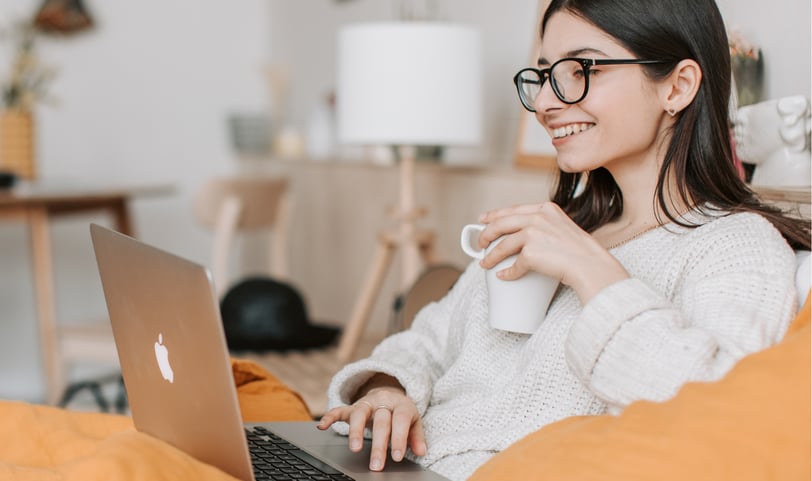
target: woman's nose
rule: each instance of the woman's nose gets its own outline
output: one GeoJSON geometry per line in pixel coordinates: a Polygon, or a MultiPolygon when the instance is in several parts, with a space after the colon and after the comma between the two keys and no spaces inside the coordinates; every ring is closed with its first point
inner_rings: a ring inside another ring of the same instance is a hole
{"type": "Polygon", "coordinates": [[[562,108],[566,105],[557,97],[553,89],[550,81],[548,79],[541,87],[534,101],[533,106],[537,113],[542,113],[553,109],[562,108]]]}

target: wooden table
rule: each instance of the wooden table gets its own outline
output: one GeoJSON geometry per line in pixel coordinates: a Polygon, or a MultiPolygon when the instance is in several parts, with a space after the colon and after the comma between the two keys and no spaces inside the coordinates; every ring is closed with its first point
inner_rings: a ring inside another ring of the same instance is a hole
{"type": "Polygon", "coordinates": [[[167,186],[106,186],[75,182],[38,181],[19,183],[11,189],[0,189],[0,221],[21,221],[27,224],[29,233],[29,244],[32,263],[40,347],[46,384],[46,402],[56,405],[66,385],[60,349],[60,332],[56,318],[53,265],[50,226],[51,219],[67,215],[106,212],[112,215],[114,229],[129,235],[134,235],[132,218],[128,204],[133,197],[168,193],[172,190],[167,186]]]}

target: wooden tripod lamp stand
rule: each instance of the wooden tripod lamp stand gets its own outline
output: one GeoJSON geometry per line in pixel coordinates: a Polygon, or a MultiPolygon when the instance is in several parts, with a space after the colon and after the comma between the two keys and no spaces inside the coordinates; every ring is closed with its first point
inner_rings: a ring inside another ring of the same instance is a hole
{"type": "Polygon", "coordinates": [[[376,252],[339,345],[338,357],[341,362],[349,362],[353,357],[395,252],[401,252],[401,288],[407,288],[417,279],[422,262],[433,262],[433,232],[417,228],[416,221],[427,213],[415,203],[415,152],[418,145],[474,145],[480,141],[482,112],[481,83],[482,74],[478,32],[470,27],[440,22],[390,22],[346,26],[339,32],[338,43],[337,109],[339,141],[346,144],[388,145],[397,147],[399,162],[399,204],[395,213],[396,229],[380,231],[376,252]]]}

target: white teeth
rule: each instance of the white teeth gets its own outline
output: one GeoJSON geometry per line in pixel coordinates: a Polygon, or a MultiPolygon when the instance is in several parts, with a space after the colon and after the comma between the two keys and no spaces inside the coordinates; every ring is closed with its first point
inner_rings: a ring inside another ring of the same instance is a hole
{"type": "Polygon", "coordinates": [[[579,124],[570,124],[566,126],[554,129],[553,130],[553,138],[561,138],[582,132],[592,127],[593,124],[581,123],[579,124]]]}

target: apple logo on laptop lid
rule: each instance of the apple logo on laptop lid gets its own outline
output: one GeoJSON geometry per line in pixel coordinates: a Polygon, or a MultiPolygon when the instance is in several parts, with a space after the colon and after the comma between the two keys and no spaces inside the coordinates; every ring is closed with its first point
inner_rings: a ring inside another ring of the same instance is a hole
{"type": "Polygon", "coordinates": [[[162,334],[159,332],[158,340],[154,345],[154,350],[159,369],[163,378],[171,383],[174,381],[174,374],[169,361],[169,356],[167,347],[163,343],[162,334]]]}

